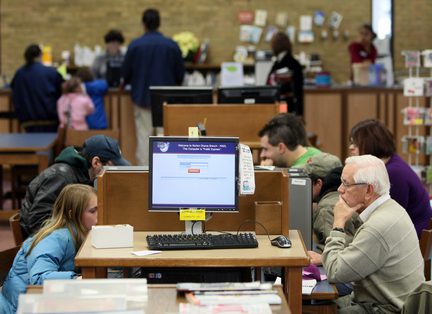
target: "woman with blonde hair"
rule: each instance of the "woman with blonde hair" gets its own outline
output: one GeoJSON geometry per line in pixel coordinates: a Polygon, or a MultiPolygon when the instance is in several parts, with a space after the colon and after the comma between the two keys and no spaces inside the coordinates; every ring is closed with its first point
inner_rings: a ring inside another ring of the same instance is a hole
{"type": "Polygon", "coordinates": [[[74,259],[79,248],[90,230],[97,222],[97,199],[96,192],[93,187],[81,184],[73,184],[65,186],[54,203],[52,217],[46,221],[44,225],[36,234],[25,241],[15,258],[12,267],[5,280],[0,296],[0,313],[16,313],[19,293],[25,293],[27,285],[41,285],[45,279],[73,279],[79,276],[75,268],[74,259]]]}

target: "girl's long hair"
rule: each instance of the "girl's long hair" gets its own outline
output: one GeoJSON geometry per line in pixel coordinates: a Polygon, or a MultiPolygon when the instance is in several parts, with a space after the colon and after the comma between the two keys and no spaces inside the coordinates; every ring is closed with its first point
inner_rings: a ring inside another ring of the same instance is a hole
{"type": "Polygon", "coordinates": [[[80,247],[84,240],[88,232],[88,231],[82,222],[82,215],[88,205],[91,196],[96,194],[96,190],[90,186],[82,184],[71,184],[64,187],[60,193],[53,206],[52,215],[50,219],[46,220],[42,227],[34,236],[34,238],[27,255],[28,256],[35,246],[54,231],[61,228],[68,228],[72,236],[74,244],[76,249],[80,247]]]}

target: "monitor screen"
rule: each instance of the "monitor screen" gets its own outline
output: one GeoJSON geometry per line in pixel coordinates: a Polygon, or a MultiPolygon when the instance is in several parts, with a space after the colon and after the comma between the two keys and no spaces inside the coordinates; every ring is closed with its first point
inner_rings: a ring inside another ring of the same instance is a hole
{"type": "Polygon", "coordinates": [[[195,208],[204,209],[208,212],[238,212],[238,187],[239,165],[238,137],[208,137],[192,138],[184,137],[156,136],[150,137],[149,166],[149,211],[178,211],[182,209],[195,208]]]}
{"type": "Polygon", "coordinates": [[[213,87],[207,86],[149,86],[152,110],[152,119],[154,128],[163,126],[163,103],[180,104],[213,104],[213,87]]]}
{"type": "Polygon", "coordinates": [[[267,103],[274,104],[278,100],[279,96],[279,90],[277,86],[240,86],[236,87],[219,87],[217,92],[218,96],[218,103],[223,104],[237,104],[241,103],[248,104],[263,104],[267,103]]]}

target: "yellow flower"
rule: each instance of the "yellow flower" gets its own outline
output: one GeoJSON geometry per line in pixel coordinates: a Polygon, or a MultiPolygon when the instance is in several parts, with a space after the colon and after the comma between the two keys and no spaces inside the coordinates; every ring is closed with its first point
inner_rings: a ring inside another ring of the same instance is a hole
{"type": "Polygon", "coordinates": [[[196,53],[199,47],[199,41],[198,39],[193,33],[185,31],[186,32],[181,32],[173,36],[173,40],[178,44],[182,53],[183,58],[187,57],[189,53],[189,52],[196,53]]]}

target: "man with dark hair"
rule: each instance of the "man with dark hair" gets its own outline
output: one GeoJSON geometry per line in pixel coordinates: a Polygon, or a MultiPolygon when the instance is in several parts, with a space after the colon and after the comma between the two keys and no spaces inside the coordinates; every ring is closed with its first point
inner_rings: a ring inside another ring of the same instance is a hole
{"type": "Polygon", "coordinates": [[[93,74],[96,79],[105,79],[110,87],[118,87],[121,82],[122,72],[122,68],[124,57],[124,55],[121,50],[121,47],[124,42],[124,38],[120,30],[115,29],[111,29],[105,34],[104,39],[106,46],[106,51],[102,54],[96,57],[91,68],[93,74]]]}
{"type": "Polygon", "coordinates": [[[21,218],[20,222],[25,238],[38,231],[44,221],[50,217],[53,204],[61,191],[67,184],[78,183],[92,185],[98,174],[100,174],[104,165],[129,165],[129,162],[123,158],[117,141],[109,137],[102,135],[97,135],[89,138],[84,142],[82,150],[79,152],[73,147],[68,147],[63,150],[55,160],[55,163],[46,169],[30,182],[20,214],[21,218]]]}
{"type": "Polygon", "coordinates": [[[25,64],[17,70],[11,83],[14,110],[22,126],[26,132],[57,132],[58,123],[57,108],[57,101],[61,95],[61,85],[63,81],[62,77],[54,68],[46,66],[41,63],[42,51],[40,47],[35,44],[31,44],[26,49],[24,54],[25,64]]]}
{"type": "Polygon", "coordinates": [[[159,12],[154,9],[146,9],[141,17],[145,32],[142,36],[132,41],[128,48],[123,67],[125,84],[131,84],[131,95],[134,106],[135,121],[137,142],[136,158],[139,165],[148,165],[148,137],[154,133],[153,127],[162,127],[162,125],[154,125],[152,121],[161,121],[162,107],[151,107],[149,86],[166,86],[180,85],[183,80],[185,70],[180,49],[174,41],[164,36],[158,31],[160,24],[160,19],[159,12]]]}
{"type": "Polygon", "coordinates": [[[262,150],[260,156],[264,160],[271,160],[273,165],[279,167],[294,167],[304,165],[309,158],[322,152],[319,149],[309,146],[306,136],[306,132],[303,123],[300,118],[291,113],[285,113],[283,114],[279,114],[272,118],[258,133],[262,150]]]}

